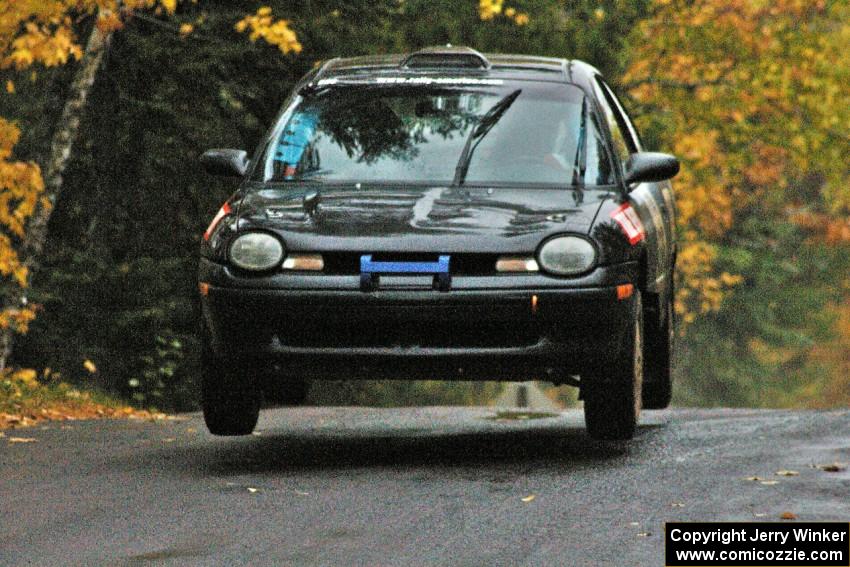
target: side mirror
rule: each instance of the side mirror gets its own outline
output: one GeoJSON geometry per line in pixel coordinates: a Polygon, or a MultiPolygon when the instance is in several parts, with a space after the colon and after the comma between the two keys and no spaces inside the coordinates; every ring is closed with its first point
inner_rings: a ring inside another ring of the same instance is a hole
{"type": "Polygon", "coordinates": [[[677,175],[680,169],[680,165],[678,159],[671,155],[662,153],[650,152],[639,152],[631,155],[627,161],[625,167],[625,182],[628,187],[634,183],[647,182],[655,182],[667,180],[677,175]]]}
{"type": "Polygon", "coordinates": [[[230,149],[211,149],[203,153],[200,157],[200,162],[209,174],[221,176],[243,177],[248,169],[249,161],[247,152],[242,150],[230,149]]]}

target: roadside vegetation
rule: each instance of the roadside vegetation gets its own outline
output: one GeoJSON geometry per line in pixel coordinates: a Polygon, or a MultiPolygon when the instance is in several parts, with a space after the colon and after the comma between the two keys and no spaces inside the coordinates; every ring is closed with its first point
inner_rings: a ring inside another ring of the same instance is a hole
{"type": "Polygon", "coordinates": [[[139,419],[164,419],[166,415],[154,410],[141,410],[104,393],[89,389],[77,387],[61,381],[57,375],[52,375],[48,370],[39,377],[34,370],[25,369],[6,372],[0,379],[0,430],[4,429],[30,426],[42,421],[68,421],[80,419],[120,418],[139,419]]]}
{"type": "MultiPolygon", "coordinates": [[[[432,44],[466,44],[481,50],[573,57],[595,64],[617,87],[632,115],[651,117],[639,123],[646,147],[678,155],[684,170],[674,182],[680,214],[677,312],[680,322],[676,404],[825,408],[850,403],[850,164],[846,158],[850,140],[850,60],[833,56],[850,48],[850,5],[839,1],[667,0],[399,0],[290,2],[125,0],[120,11],[115,1],[24,0],[0,15],[0,273],[3,277],[1,413],[24,415],[82,403],[74,392],[107,414],[129,411],[122,404],[171,410],[192,409],[197,399],[198,354],[195,267],[198,236],[235,185],[203,174],[196,157],[209,146],[253,149],[293,83],[319,61],[334,56],[407,51],[432,44]],[[79,108],[79,123],[62,121],[67,102],[78,95],[75,79],[98,52],[101,61],[79,108]],[[71,126],[74,131],[65,161],[57,163],[57,134],[71,126]],[[95,54],[89,39],[94,31],[107,39],[95,54]],[[67,386],[60,385],[40,368],[60,372],[67,386]],[[97,365],[97,373],[85,369],[85,360],[97,365]]],[[[389,382],[355,383],[314,384],[313,402],[378,404],[481,403],[496,393],[494,385],[389,382]]]]}

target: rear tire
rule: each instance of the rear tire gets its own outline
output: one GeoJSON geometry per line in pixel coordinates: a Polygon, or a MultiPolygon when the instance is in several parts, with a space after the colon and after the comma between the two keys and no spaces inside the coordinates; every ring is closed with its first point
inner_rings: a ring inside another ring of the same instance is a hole
{"type": "Polygon", "coordinates": [[[258,420],[262,396],[251,373],[232,369],[214,356],[206,347],[202,356],[202,405],[204,420],[209,431],[214,435],[227,436],[248,435],[252,433],[258,420]]]}
{"type": "Polygon", "coordinates": [[[673,305],[673,290],[660,308],[657,320],[653,322],[653,330],[647,333],[645,356],[645,380],[643,390],[643,409],[663,409],[669,406],[672,398],[673,383],[672,362],[675,339],[675,315],[673,305]]]}
{"type": "Polygon", "coordinates": [[[643,375],[643,313],[640,292],[636,290],[633,302],[633,317],[631,329],[624,341],[621,350],[613,361],[606,373],[588,377],[582,391],[584,401],[585,423],[589,435],[595,439],[610,440],[627,440],[633,437],[636,429],[641,407],[643,375]]]}

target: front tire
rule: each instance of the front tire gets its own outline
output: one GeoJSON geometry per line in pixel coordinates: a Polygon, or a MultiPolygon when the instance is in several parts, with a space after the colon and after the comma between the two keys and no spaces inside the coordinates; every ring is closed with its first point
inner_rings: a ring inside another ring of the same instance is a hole
{"type": "Polygon", "coordinates": [[[252,433],[258,421],[262,397],[253,377],[248,373],[234,369],[226,365],[205,348],[202,357],[202,405],[204,420],[208,429],[213,435],[226,436],[248,435],[252,433]]]}
{"type": "Polygon", "coordinates": [[[595,439],[610,440],[628,440],[634,436],[636,429],[641,407],[643,376],[643,312],[640,292],[636,290],[633,302],[633,320],[620,351],[604,374],[589,377],[583,387],[585,422],[588,434],[595,439]]]}

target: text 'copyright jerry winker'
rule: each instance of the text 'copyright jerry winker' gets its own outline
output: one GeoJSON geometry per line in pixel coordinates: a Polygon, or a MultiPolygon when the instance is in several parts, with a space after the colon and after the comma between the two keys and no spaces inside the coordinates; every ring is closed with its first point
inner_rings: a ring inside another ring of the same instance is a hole
{"type": "Polygon", "coordinates": [[[713,566],[758,567],[787,566],[814,567],[850,567],[850,523],[842,522],[818,523],[759,523],[729,522],[725,523],[666,523],[665,528],[665,565],[669,567],[709,567],[713,566]]]}

